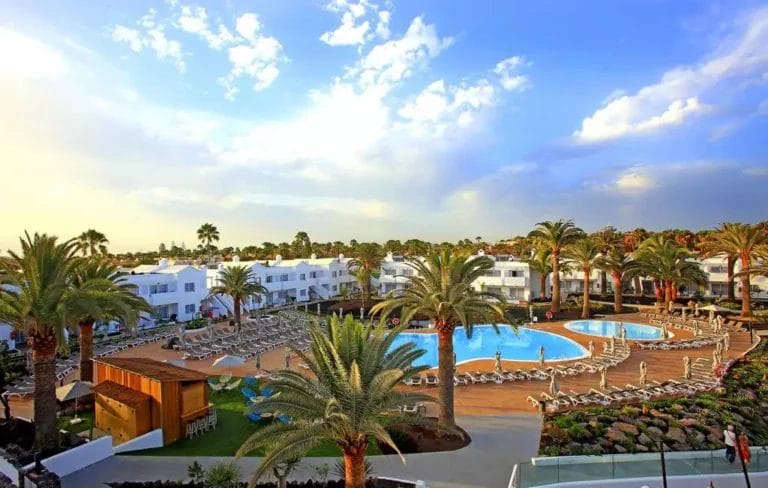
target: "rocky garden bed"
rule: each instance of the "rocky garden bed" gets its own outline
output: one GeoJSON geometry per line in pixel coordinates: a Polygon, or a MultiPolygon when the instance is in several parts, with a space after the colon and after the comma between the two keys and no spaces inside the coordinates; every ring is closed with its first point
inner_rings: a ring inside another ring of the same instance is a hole
{"type": "Polygon", "coordinates": [[[768,445],[768,343],[764,342],[747,357],[734,364],[724,381],[724,386],[717,391],[699,394],[690,397],[646,402],[638,405],[609,408],[594,407],[548,415],[545,419],[538,453],[543,456],[646,452],[659,450],[659,442],[663,442],[666,450],[678,451],[719,449],[724,447],[722,430],[729,424],[733,424],[736,430],[746,432],[752,445],[768,445]]]}
{"type": "MultiPolygon", "coordinates": [[[[120,482],[108,483],[108,486],[115,488],[206,488],[210,485],[204,483],[190,482],[166,481],[151,481],[147,482],[120,482]]],[[[287,482],[286,486],[289,488],[344,488],[345,484],[344,480],[311,481],[295,481],[287,482]]],[[[371,478],[366,483],[366,488],[411,488],[415,487],[415,483],[400,482],[386,479],[381,479],[371,478]]],[[[256,488],[278,488],[277,482],[264,482],[256,484],[256,488]]],[[[237,485],[245,488],[249,485],[244,482],[237,485]]]]}

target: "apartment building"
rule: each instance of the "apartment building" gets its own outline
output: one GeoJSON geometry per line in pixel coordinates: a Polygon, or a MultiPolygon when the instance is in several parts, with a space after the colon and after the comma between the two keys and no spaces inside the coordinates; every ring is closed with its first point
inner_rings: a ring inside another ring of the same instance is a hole
{"type": "MultiPolygon", "coordinates": [[[[334,258],[319,258],[313,253],[309,258],[284,260],[278,255],[275,260],[261,261],[241,261],[236,255],[232,261],[220,263],[216,269],[208,269],[207,274],[207,288],[211,288],[219,281],[221,273],[228,267],[237,266],[246,266],[250,268],[254,281],[267,289],[268,293],[262,296],[250,297],[243,305],[246,310],[331,298],[341,295],[345,289],[350,291],[358,289],[357,281],[347,268],[350,259],[341,254],[334,258]]],[[[215,315],[224,315],[233,311],[233,304],[230,297],[218,295],[209,299],[203,308],[215,315]]]]}
{"type": "Polygon", "coordinates": [[[161,259],[157,265],[141,265],[127,271],[126,281],[136,286],[136,293],[147,301],[153,308],[152,314],[143,314],[140,320],[140,327],[151,327],[159,320],[191,321],[201,309],[201,303],[208,294],[205,268],[184,264],[178,265],[169,263],[168,259],[161,259]]]}

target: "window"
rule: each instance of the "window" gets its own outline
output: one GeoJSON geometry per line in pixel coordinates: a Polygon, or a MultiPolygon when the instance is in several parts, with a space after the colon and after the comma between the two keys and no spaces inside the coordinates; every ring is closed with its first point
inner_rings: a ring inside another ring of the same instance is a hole
{"type": "Polygon", "coordinates": [[[501,270],[492,269],[494,270],[489,270],[485,272],[484,276],[491,277],[500,277],[501,275],[501,270]]]}
{"type": "Polygon", "coordinates": [[[337,285],[332,285],[332,291],[336,292],[337,290],[337,285]]]}
{"type": "Polygon", "coordinates": [[[332,272],[332,277],[335,278],[337,277],[337,272],[335,271],[332,272]]]}
{"type": "Polygon", "coordinates": [[[151,285],[150,290],[150,294],[154,294],[167,293],[168,291],[168,285],[166,284],[158,284],[156,285],[151,285]]]}
{"type": "Polygon", "coordinates": [[[387,276],[394,276],[395,274],[395,270],[393,269],[384,269],[384,275],[387,276]]]}
{"type": "Polygon", "coordinates": [[[344,270],[339,270],[338,272],[338,276],[340,277],[344,275],[344,270]]]}
{"type": "Polygon", "coordinates": [[[508,270],[507,273],[507,277],[521,277],[523,276],[523,272],[520,270],[508,270]]]}
{"type": "Polygon", "coordinates": [[[185,292],[194,292],[195,290],[195,283],[193,282],[187,282],[189,283],[185,283],[185,292]]]}
{"type": "Polygon", "coordinates": [[[188,314],[194,314],[195,312],[195,308],[196,308],[194,304],[188,304],[186,305],[185,306],[185,313],[188,314]]]}
{"type": "Polygon", "coordinates": [[[405,276],[413,276],[414,272],[414,270],[410,269],[405,269],[402,271],[402,275],[405,276]]]}
{"type": "Polygon", "coordinates": [[[300,281],[305,281],[306,279],[306,275],[305,273],[301,273],[299,276],[300,281]]]}
{"type": "Polygon", "coordinates": [[[727,273],[727,266],[710,266],[709,271],[711,273],[727,273]]]}
{"type": "Polygon", "coordinates": [[[301,289],[300,292],[300,296],[304,297],[305,295],[306,297],[306,289],[301,289]]]}
{"type": "Polygon", "coordinates": [[[283,282],[289,281],[289,274],[281,274],[280,277],[280,281],[283,282]]]}
{"type": "Polygon", "coordinates": [[[322,276],[322,272],[315,271],[311,271],[313,272],[310,272],[310,278],[318,278],[322,276]]]}
{"type": "Polygon", "coordinates": [[[266,275],[266,283],[272,283],[273,281],[273,277],[272,275],[268,275],[267,277],[266,275]]]}

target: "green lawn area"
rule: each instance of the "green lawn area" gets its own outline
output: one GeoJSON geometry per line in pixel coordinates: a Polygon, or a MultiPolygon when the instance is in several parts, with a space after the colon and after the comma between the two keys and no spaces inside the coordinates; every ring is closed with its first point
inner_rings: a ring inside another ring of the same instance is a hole
{"type": "Polygon", "coordinates": [[[90,429],[93,423],[93,418],[94,414],[93,411],[78,412],[78,417],[83,421],[72,425],[70,422],[73,416],[62,416],[57,419],[57,425],[60,430],[65,430],[74,433],[78,433],[86,431],[90,429]]]}
{"type": "MultiPolygon", "coordinates": [[[[259,424],[250,423],[245,416],[247,408],[239,387],[233,391],[217,393],[209,392],[209,400],[216,406],[218,417],[218,425],[215,429],[191,439],[184,438],[170,445],[159,448],[132,452],[124,455],[179,456],[232,456],[247,438],[261,427],[268,425],[270,421],[262,420],[259,424]]],[[[313,457],[340,457],[341,453],[337,446],[333,445],[317,446],[307,455],[313,457]]],[[[369,446],[368,454],[380,454],[378,447],[373,443],[369,446]]],[[[260,456],[264,453],[256,451],[249,454],[249,456],[260,456]]],[[[258,386],[250,388],[258,393],[258,386]]]]}

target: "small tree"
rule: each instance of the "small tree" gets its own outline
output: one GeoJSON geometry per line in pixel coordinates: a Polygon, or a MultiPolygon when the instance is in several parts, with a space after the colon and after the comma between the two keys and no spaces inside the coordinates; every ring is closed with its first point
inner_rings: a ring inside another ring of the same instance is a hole
{"type": "Polygon", "coordinates": [[[298,466],[300,462],[300,458],[293,458],[277,464],[272,468],[273,474],[278,482],[278,488],[287,488],[287,478],[295,471],[298,466]]]}

